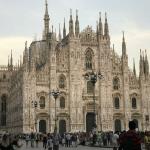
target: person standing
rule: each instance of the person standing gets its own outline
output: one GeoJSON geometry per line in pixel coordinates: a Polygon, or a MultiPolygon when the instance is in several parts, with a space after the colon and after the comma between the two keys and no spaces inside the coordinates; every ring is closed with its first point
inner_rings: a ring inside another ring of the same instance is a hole
{"type": "Polygon", "coordinates": [[[26,143],[26,147],[27,149],[28,145],[30,138],[28,134],[27,133],[25,139],[26,143]]]}
{"type": "Polygon", "coordinates": [[[52,136],[49,136],[47,142],[47,146],[48,150],[52,150],[53,146],[53,141],[52,136]]]}
{"type": "Polygon", "coordinates": [[[58,133],[57,135],[57,131],[54,131],[53,140],[53,150],[59,150],[59,142],[60,138],[58,133]]]}
{"type": "Polygon", "coordinates": [[[142,142],[140,137],[139,136],[136,132],[135,130],[136,128],[136,123],[134,121],[130,121],[129,124],[129,130],[121,136],[120,135],[119,142],[120,146],[119,150],[141,150],[141,142],[142,142]]]}
{"type": "Polygon", "coordinates": [[[47,145],[47,135],[44,135],[43,138],[43,148],[46,149],[47,145]]]}
{"type": "Polygon", "coordinates": [[[118,141],[119,137],[117,130],[113,135],[112,137],[113,149],[113,150],[117,150],[118,145],[118,141]]]}

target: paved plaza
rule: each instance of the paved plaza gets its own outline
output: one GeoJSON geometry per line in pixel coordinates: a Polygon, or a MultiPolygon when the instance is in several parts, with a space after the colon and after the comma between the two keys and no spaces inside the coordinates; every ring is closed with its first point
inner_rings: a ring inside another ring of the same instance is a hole
{"type": "MultiPolygon", "coordinates": [[[[79,145],[76,149],[76,147],[72,147],[68,148],[60,146],[59,150],[92,150],[90,149],[95,150],[112,150],[112,148],[104,148],[96,147],[82,146],[79,145]]],[[[21,149],[22,150],[44,150],[43,146],[42,148],[42,143],[40,143],[38,148],[34,147],[35,148],[31,148],[29,144],[28,148],[26,148],[25,142],[23,146],[21,149]]]]}

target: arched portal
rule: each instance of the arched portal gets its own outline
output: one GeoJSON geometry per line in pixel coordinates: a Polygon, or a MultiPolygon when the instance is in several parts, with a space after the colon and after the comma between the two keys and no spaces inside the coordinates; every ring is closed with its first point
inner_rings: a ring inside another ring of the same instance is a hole
{"type": "Polygon", "coordinates": [[[44,133],[46,133],[46,121],[44,120],[40,120],[39,123],[39,132],[44,133]]]}
{"type": "Polygon", "coordinates": [[[133,119],[134,123],[135,121],[136,127],[137,129],[138,127],[138,120],[137,119],[133,119]]]}
{"type": "Polygon", "coordinates": [[[92,131],[92,130],[94,126],[94,113],[90,112],[91,113],[87,113],[86,118],[86,132],[88,132],[92,131]]]}
{"type": "Polygon", "coordinates": [[[61,135],[66,132],[66,121],[64,120],[60,120],[59,123],[59,131],[60,135],[61,135]]]}
{"type": "Polygon", "coordinates": [[[121,121],[118,119],[116,119],[115,122],[115,131],[121,131],[121,121]]]}

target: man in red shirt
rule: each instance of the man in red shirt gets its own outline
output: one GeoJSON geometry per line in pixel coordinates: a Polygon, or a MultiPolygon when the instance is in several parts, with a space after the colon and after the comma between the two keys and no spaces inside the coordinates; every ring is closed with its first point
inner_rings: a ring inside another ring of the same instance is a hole
{"type": "Polygon", "coordinates": [[[129,124],[129,130],[127,132],[120,136],[119,140],[119,144],[120,144],[119,150],[141,150],[141,139],[138,134],[137,134],[135,130],[136,126],[136,125],[134,121],[130,121],[129,124]]]}

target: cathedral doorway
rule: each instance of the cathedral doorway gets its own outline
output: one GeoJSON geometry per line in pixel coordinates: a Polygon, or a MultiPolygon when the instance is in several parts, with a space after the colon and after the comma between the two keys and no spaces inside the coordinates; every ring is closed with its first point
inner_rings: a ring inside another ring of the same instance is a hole
{"type": "Polygon", "coordinates": [[[59,131],[60,135],[64,134],[66,131],[66,121],[64,120],[59,120],[59,131]]]}
{"type": "Polygon", "coordinates": [[[138,126],[138,120],[137,119],[133,119],[134,123],[135,121],[136,127],[136,128],[140,128],[138,126]]]}
{"type": "Polygon", "coordinates": [[[115,121],[115,131],[121,131],[121,120],[117,119],[115,121]]]}
{"type": "Polygon", "coordinates": [[[40,120],[39,123],[39,132],[44,133],[46,133],[46,121],[44,120],[40,120]]]}
{"type": "Polygon", "coordinates": [[[92,131],[94,124],[94,113],[90,112],[91,113],[87,113],[86,118],[86,132],[88,132],[92,131]]]}

